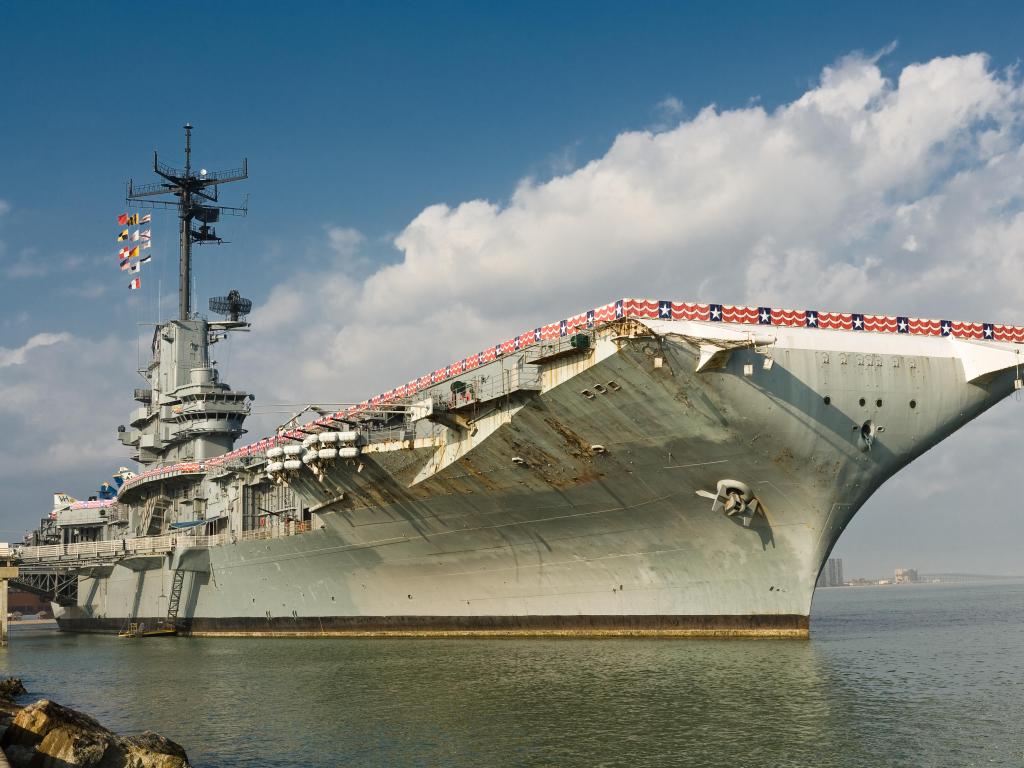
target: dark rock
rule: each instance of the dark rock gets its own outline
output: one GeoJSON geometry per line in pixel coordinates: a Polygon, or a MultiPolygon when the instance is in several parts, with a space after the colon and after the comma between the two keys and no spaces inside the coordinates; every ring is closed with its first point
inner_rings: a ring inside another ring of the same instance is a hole
{"type": "Polygon", "coordinates": [[[8,699],[13,699],[13,697],[27,693],[20,678],[12,678],[14,677],[0,681],[0,697],[8,699]]]}
{"type": "Polygon", "coordinates": [[[6,748],[5,753],[12,768],[28,768],[35,753],[34,749],[20,745],[15,744],[6,748]]]}

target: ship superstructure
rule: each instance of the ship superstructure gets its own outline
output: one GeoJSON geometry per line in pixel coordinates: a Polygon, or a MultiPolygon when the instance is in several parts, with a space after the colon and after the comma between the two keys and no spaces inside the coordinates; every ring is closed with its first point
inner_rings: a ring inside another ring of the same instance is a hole
{"type": "Polygon", "coordinates": [[[236,439],[244,434],[243,423],[249,412],[249,393],[231,389],[219,376],[209,357],[210,340],[216,332],[227,327],[242,327],[244,323],[210,322],[202,318],[186,320],[171,320],[156,327],[152,340],[153,358],[143,373],[149,386],[135,390],[135,398],[141,405],[132,412],[128,427],[119,428],[118,440],[135,450],[131,458],[144,468],[212,458],[231,450],[236,439]]]}
{"type": "Polygon", "coordinates": [[[236,449],[247,397],[219,383],[207,346],[219,329],[206,321],[183,317],[157,328],[148,379],[152,392],[122,440],[139,451],[140,470],[94,510],[59,510],[56,527],[78,514],[104,516],[98,535],[21,548],[22,563],[74,568],[76,595],[58,609],[62,629],[115,632],[127,622],[167,623],[194,634],[276,634],[287,635],[580,633],[806,635],[812,591],[822,564],[850,519],[882,482],[919,455],[1022,385],[1018,371],[1024,328],[994,324],[654,300],[620,299],[512,337],[359,404],[283,427],[274,435],[236,449]]]}

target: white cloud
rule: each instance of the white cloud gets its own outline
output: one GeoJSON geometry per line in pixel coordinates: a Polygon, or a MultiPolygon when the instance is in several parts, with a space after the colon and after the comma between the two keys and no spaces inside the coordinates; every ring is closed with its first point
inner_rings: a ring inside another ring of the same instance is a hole
{"type": "Polygon", "coordinates": [[[0,198],[0,216],[7,214],[10,210],[10,205],[4,200],[0,198]]]}
{"type": "Polygon", "coordinates": [[[656,105],[656,110],[666,116],[673,117],[681,115],[683,110],[683,104],[681,100],[674,96],[669,95],[656,105]]]}
{"type": "Polygon", "coordinates": [[[116,440],[115,426],[124,421],[130,393],[117,392],[113,397],[109,390],[111,380],[130,381],[130,372],[136,362],[135,350],[115,338],[94,341],[62,332],[34,334],[17,348],[0,348],[0,431],[9,438],[0,445],[0,477],[16,477],[33,487],[41,483],[44,493],[53,482],[64,482],[59,473],[87,469],[99,473],[108,464],[122,463],[126,452],[116,440]]]}
{"type": "Polygon", "coordinates": [[[356,229],[333,226],[326,227],[328,246],[337,257],[344,262],[349,262],[356,258],[365,240],[364,236],[356,229]]]}
{"type": "Polygon", "coordinates": [[[41,333],[31,336],[22,346],[11,349],[0,347],[0,368],[16,365],[21,365],[25,363],[29,351],[71,340],[71,334],[64,332],[60,333],[41,333]]]}
{"type": "Polygon", "coordinates": [[[684,110],[684,106],[681,100],[674,96],[670,95],[656,104],[653,110],[656,116],[656,120],[649,126],[650,130],[654,132],[660,132],[668,130],[676,126],[679,122],[684,110]]]}
{"type": "MultiPolygon", "coordinates": [[[[1024,299],[1018,264],[1024,262],[1024,151],[1021,146],[1022,91],[1012,75],[992,72],[985,56],[974,54],[907,66],[894,83],[884,79],[874,58],[848,57],[823,72],[820,83],[799,98],[770,112],[758,106],[723,111],[707,108],[668,131],[621,133],[604,156],[544,183],[524,179],[506,204],[479,200],[426,207],[394,240],[403,258],[359,280],[338,274],[298,273],[252,314],[264,336],[253,338],[246,378],[263,379],[266,336],[301,379],[272,386],[331,399],[380,391],[514,333],[624,295],[665,297],[1013,321],[1024,299]]],[[[351,260],[365,241],[354,230],[330,229],[329,248],[351,260]]]]}

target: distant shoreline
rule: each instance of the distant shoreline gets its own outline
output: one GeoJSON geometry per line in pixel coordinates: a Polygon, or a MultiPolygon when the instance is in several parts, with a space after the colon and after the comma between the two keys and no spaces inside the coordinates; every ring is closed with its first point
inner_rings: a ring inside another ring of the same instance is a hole
{"type": "Polygon", "coordinates": [[[934,586],[963,586],[1008,583],[1017,583],[1024,582],[1024,576],[1007,576],[1003,577],[974,577],[962,580],[928,580],[922,579],[917,581],[903,582],[898,583],[890,581],[886,583],[866,582],[848,583],[840,585],[828,585],[816,586],[814,590],[825,589],[856,588],[885,587],[911,587],[934,586]]]}

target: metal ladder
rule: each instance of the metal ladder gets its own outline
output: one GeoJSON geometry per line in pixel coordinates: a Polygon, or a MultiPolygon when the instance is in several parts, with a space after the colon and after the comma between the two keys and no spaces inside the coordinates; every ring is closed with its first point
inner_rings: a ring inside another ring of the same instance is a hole
{"type": "Polygon", "coordinates": [[[162,532],[165,513],[169,505],[165,498],[155,497],[150,499],[145,508],[140,529],[140,536],[147,536],[158,535],[162,532]]]}
{"type": "Polygon", "coordinates": [[[168,601],[168,607],[166,619],[166,625],[169,627],[176,627],[185,572],[179,568],[173,575],[170,593],[168,601]]]}

